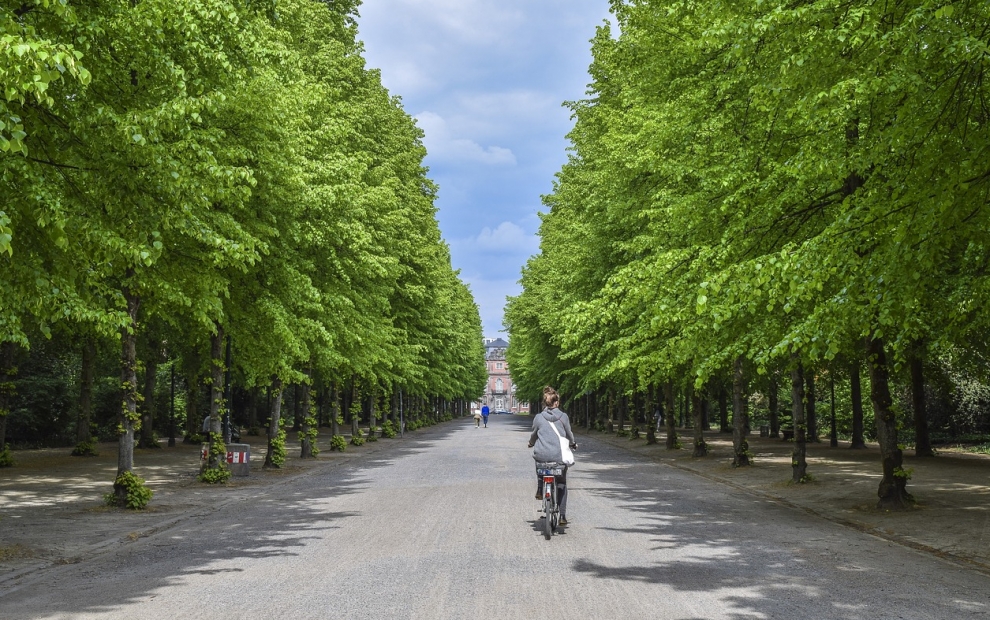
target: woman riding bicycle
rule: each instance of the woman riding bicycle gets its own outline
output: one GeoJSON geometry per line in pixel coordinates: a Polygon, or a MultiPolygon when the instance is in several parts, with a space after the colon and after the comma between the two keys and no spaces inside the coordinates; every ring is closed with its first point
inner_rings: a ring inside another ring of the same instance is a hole
{"type": "MultiPolygon", "coordinates": [[[[548,386],[543,389],[543,411],[534,417],[533,429],[528,446],[534,448],[534,458],[537,463],[559,463],[563,470],[558,486],[560,515],[561,513],[560,525],[567,525],[566,512],[566,467],[563,462],[560,436],[566,438],[572,450],[577,448],[567,414],[559,409],[559,396],[554,388],[548,386]]],[[[543,480],[541,475],[537,474],[538,484],[536,499],[543,499],[543,480]]]]}

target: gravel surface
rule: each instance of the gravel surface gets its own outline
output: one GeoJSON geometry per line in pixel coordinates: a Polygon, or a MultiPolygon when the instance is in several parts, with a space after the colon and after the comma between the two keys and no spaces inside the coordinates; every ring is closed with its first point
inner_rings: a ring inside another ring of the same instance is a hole
{"type": "Polygon", "coordinates": [[[0,618],[239,618],[247,616],[306,618],[462,618],[478,619],[633,618],[985,618],[990,616],[990,577],[642,457],[588,437],[582,437],[577,466],[570,471],[569,526],[549,542],[540,534],[532,459],[525,446],[530,419],[492,415],[487,430],[461,419],[432,430],[429,434],[343,466],[319,468],[277,484],[252,489],[217,512],[192,516],[152,535],[75,564],[55,567],[0,585],[0,618]]]}

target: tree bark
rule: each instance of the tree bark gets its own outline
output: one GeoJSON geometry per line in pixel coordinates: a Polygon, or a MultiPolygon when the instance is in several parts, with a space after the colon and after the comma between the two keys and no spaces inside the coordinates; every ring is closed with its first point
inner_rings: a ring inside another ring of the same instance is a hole
{"type": "Polygon", "coordinates": [[[337,382],[333,381],[331,384],[332,400],[331,421],[330,425],[331,431],[331,437],[340,435],[340,422],[339,424],[341,409],[341,394],[337,382]]]}
{"type": "Polygon", "coordinates": [[[625,429],[625,423],[627,404],[627,399],[624,394],[617,399],[617,408],[618,412],[617,419],[617,432],[622,433],[625,429]]]}
{"type": "Polygon", "coordinates": [[[814,371],[806,373],[806,404],[807,440],[816,443],[820,442],[817,420],[816,405],[815,378],[814,371]]]}
{"type": "MultiPolygon", "coordinates": [[[[312,457],[312,443],[309,433],[311,426],[309,421],[311,418],[311,394],[312,390],[311,385],[307,383],[302,385],[302,398],[300,428],[298,435],[300,442],[301,451],[300,458],[305,459],[312,457]]],[[[307,376],[311,375],[310,371],[306,371],[307,376]]]]}
{"type": "Polygon", "coordinates": [[[830,447],[838,447],[837,423],[836,416],[835,389],[834,371],[830,369],[829,373],[830,385],[830,447]]]}
{"type": "Polygon", "coordinates": [[[864,434],[864,413],[862,399],[860,371],[860,359],[855,359],[852,363],[850,369],[850,383],[852,418],[852,426],[851,449],[866,449],[864,434]]]}
{"type": "Polygon", "coordinates": [[[912,402],[915,431],[915,456],[935,457],[931,444],[926,413],[923,361],[920,353],[916,353],[912,358],[910,363],[912,402]]]}
{"type": "Polygon", "coordinates": [[[733,432],[732,428],[729,424],[728,408],[727,404],[728,396],[724,384],[720,384],[718,392],[718,401],[720,424],[720,432],[725,433],[733,432]]]}
{"type": "Polygon", "coordinates": [[[378,396],[377,387],[372,389],[370,397],[369,431],[369,436],[374,435],[377,425],[377,400],[378,396]]]}
{"type": "Polygon", "coordinates": [[[745,392],[746,388],[744,372],[744,366],[742,357],[737,357],[734,364],[733,381],[733,439],[734,457],[733,464],[736,468],[751,465],[749,447],[747,437],[750,431],[748,417],[747,404],[745,398],[745,392]]]}
{"type": "Polygon", "coordinates": [[[881,338],[871,337],[867,343],[868,367],[871,384],[871,401],[873,406],[882,461],[883,476],[878,489],[878,508],[886,510],[901,510],[910,507],[914,500],[906,490],[907,474],[903,469],[903,455],[898,446],[896,415],[891,406],[892,402],[889,387],[889,377],[884,342],[881,338]]]}
{"type": "Polygon", "coordinates": [[[792,358],[793,367],[791,372],[792,394],[792,418],[794,430],[794,449],[792,455],[792,480],[796,483],[807,482],[806,438],[806,421],[804,411],[804,378],[803,367],[797,354],[793,353],[792,358]]]}
{"type": "MultiPolygon", "coordinates": [[[[122,405],[118,416],[120,435],[118,442],[118,462],[117,477],[133,470],[134,436],[135,425],[139,419],[137,412],[137,384],[136,365],[137,317],[140,304],[140,298],[128,288],[122,290],[126,304],[129,324],[122,330],[121,373],[122,405]]],[[[126,506],[127,487],[116,483],[115,477],[114,490],[117,506],[126,506]]]]}
{"type": "Polygon", "coordinates": [[[201,421],[198,414],[198,404],[200,392],[199,377],[191,373],[185,376],[184,380],[186,387],[186,398],[185,411],[186,415],[184,443],[195,443],[190,438],[194,435],[199,435],[201,427],[201,421]]]}
{"type": "Polygon", "coordinates": [[[657,409],[654,403],[654,387],[648,386],[645,393],[645,407],[647,420],[646,439],[647,445],[651,445],[656,444],[657,409]]]}
{"type": "Polygon", "coordinates": [[[702,399],[700,395],[696,390],[692,390],[691,395],[692,411],[694,427],[694,444],[693,457],[705,457],[708,453],[708,448],[703,435],[704,428],[702,421],[703,412],[702,399]]]}
{"type": "Polygon", "coordinates": [[[225,406],[223,402],[224,374],[223,354],[224,334],[223,328],[217,323],[215,333],[211,335],[211,375],[210,398],[210,436],[208,440],[210,447],[208,461],[208,469],[219,469],[224,462],[225,455],[214,453],[213,445],[218,442],[223,445],[222,418],[225,406]]]}
{"type": "Polygon", "coordinates": [[[398,425],[398,413],[399,405],[398,396],[399,394],[397,389],[393,385],[390,397],[390,420],[394,425],[398,425]]]}
{"type": "MultiPolygon", "coordinates": [[[[94,383],[96,360],[97,355],[95,341],[90,338],[86,338],[82,346],[79,406],[76,437],[77,443],[87,442],[91,440],[92,396],[94,383]]],[[[0,441],[0,448],[2,448],[2,441],[0,441]]]]}
{"type": "Polygon", "coordinates": [[[702,422],[703,430],[707,431],[711,431],[711,403],[710,398],[711,392],[711,382],[709,382],[704,389],[702,393],[702,422]]]}
{"type": "Polygon", "coordinates": [[[769,402],[769,410],[770,436],[774,438],[778,438],[780,429],[779,414],[779,385],[776,371],[770,374],[769,383],[769,392],[768,396],[769,402]]]}
{"type": "Polygon", "coordinates": [[[283,393],[283,384],[280,378],[274,377],[271,387],[271,392],[273,396],[271,400],[271,407],[267,434],[268,442],[266,457],[263,465],[263,469],[271,469],[280,467],[272,461],[272,456],[275,449],[274,442],[278,435],[283,393]]]}
{"type": "Polygon", "coordinates": [[[161,448],[154,439],[155,390],[157,383],[157,369],[159,358],[159,343],[152,341],[150,345],[148,358],[145,364],[145,376],[143,394],[143,402],[141,408],[141,424],[139,448],[161,448]]]}
{"type": "Polygon", "coordinates": [[[257,432],[253,429],[257,429],[258,425],[258,415],[257,417],[258,402],[259,388],[256,386],[249,391],[248,416],[247,423],[248,427],[251,432],[257,432]]]}
{"type": "Polygon", "coordinates": [[[676,409],[674,388],[672,380],[664,384],[664,394],[666,405],[665,419],[666,441],[665,447],[669,450],[677,449],[679,441],[676,428],[676,424],[675,413],[676,409]]]}
{"type": "Polygon", "coordinates": [[[0,345],[0,452],[4,449],[6,442],[6,434],[7,422],[12,400],[15,393],[15,386],[14,379],[17,373],[15,362],[16,343],[3,341],[0,345]]]}
{"type": "Polygon", "coordinates": [[[360,410],[362,405],[360,392],[358,386],[357,380],[355,378],[352,382],[352,391],[351,404],[349,408],[350,412],[350,416],[351,434],[352,438],[358,435],[360,420],[360,410]],[[359,408],[355,412],[354,403],[359,403],[359,408]]]}

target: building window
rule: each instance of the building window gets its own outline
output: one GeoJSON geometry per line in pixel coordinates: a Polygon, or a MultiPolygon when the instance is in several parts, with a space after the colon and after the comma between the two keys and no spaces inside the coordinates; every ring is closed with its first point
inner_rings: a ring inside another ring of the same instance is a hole
{"type": "Polygon", "coordinates": [[[502,369],[502,363],[500,362],[499,361],[496,365],[497,369],[502,369]]]}
{"type": "Polygon", "coordinates": [[[496,380],[496,391],[498,392],[502,392],[503,390],[503,382],[501,378],[500,378],[496,380]]]}

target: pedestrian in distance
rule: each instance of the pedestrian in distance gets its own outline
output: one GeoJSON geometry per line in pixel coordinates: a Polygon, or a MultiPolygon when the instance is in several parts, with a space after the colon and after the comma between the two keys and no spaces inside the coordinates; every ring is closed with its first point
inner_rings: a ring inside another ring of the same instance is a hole
{"type": "Polygon", "coordinates": [[[476,410],[473,417],[474,417],[476,423],[476,427],[480,427],[481,420],[482,418],[482,414],[478,411],[476,410]]]}
{"type": "MultiPolygon", "coordinates": [[[[567,525],[566,512],[567,489],[566,484],[567,465],[563,461],[562,441],[568,440],[570,449],[576,451],[577,447],[567,414],[559,409],[559,396],[554,388],[547,386],[543,392],[543,411],[534,417],[532,431],[528,446],[535,447],[533,457],[536,463],[559,463],[563,471],[557,486],[559,494],[560,525],[567,525]]],[[[543,499],[543,477],[537,472],[538,486],[535,499],[543,499]]]]}
{"type": "Polygon", "coordinates": [[[486,404],[482,406],[481,413],[485,428],[487,428],[488,419],[490,412],[489,408],[486,404]]]}

